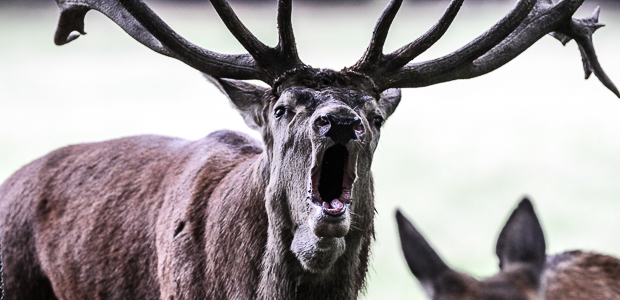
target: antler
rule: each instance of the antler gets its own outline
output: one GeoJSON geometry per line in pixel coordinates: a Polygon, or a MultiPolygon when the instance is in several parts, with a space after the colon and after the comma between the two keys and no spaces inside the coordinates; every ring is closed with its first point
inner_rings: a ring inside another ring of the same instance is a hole
{"type": "MultiPolygon", "coordinates": [[[[440,39],[453,21],[464,0],[453,0],[440,20],[425,34],[413,42],[389,54],[383,54],[383,46],[390,26],[403,0],[391,0],[377,23],[371,42],[364,56],[353,66],[344,70],[363,74],[371,78],[380,91],[390,88],[421,87],[452,80],[476,77],[492,71],[507,63],[549,32],[564,44],[572,39],[576,41],[581,52],[586,78],[593,72],[601,82],[620,98],[620,93],[604,72],[597,59],[592,41],[593,32],[604,25],[598,23],[598,7],[590,18],[578,19],[570,18],[584,0],[561,0],[555,4],[548,0],[519,0],[511,11],[490,29],[459,50],[438,59],[416,63],[409,63],[440,39]]],[[[84,34],[84,17],[89,10],[95,9],[109,17],[134,38],[154,51],[177,59],[202,72],[212,76],[235,79],[259,79],[274,87],[282,77],[296,70],[308,68],[298,57],[291,21],[291,0],[278,0],[278,13],[279,42],[276,47],[269,47],[262,43],[245,27],[225,0],[210,0],[214,7],[230,31],[249,53],[245,54],[230,55],[213,52],[199,47],[184,39],[175,32],[140,0],[55,0],[62,11],[55,37],[56,44],[63,45],[79,37],[74,31],[84,34]]]]}
{"type": "Polygon", "coordinates": [[[276,47],[272,48],[267,46],[258,40],[241,22],[227,2],[223,0],[211,0],[214,7],[230,31],[248,52],[248,54],[227,55],[210,51],[194,45],[177,34],[148,7],[140,0],[55,0],[61,10],[60,18],[55,36],[55,44],[60,45],[68,43],[80,36],[73,31],[84,34],[84,18],[86,13],[92,9],[99,11],[115,22],[133,38],[156,52],[175,58],[200,71],[215,77],[238,79],[257,79],[273,85],[277,78],[289,70],[305,66],[298,57],[291,22],[291,0],[278,0],[278,22],[280,41],[276,47]]]}
{"type": "Polygon", "coordinates": [[[490,29],[459,50],[438,59],[416,63],[408,63],[426,50],[443,35],[454,18],[464,0],[453,0],[441,19],[426,33],[417,40],[387,55],[382,54],[382,49],[389,26],[403,0],[392,0],[377,23],[371,42],[364,56],[353,66],[347,70],[362,73],[370,77],[381,91],[390,88],[421,87],[452,80],[472,78],[491,72],[513,59],[546,34],[550,33],[564,44],[573,39],[578,43],[587,79],[592,71],[606,87],[620,98],[620,93],[604,72],[597,59],[592,42],[592,33],[603,25],[598,23],[598,7],[592,17],[585,19],[571,19],[571,17],[584,0],[561,0],[555,4],[548,0],[519,0],[511,11],[490,29]]]}

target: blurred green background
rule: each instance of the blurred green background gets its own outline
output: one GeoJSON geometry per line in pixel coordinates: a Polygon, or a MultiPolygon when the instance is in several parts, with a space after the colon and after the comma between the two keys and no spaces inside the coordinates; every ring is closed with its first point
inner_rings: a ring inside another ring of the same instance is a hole
{"type": "MultiPolygon", "coordinates": [[[[549,253],[579,248],[620,256],[620,101],[594,78],[584,81],[579,52],[573,41],[565,47],[548,35],[507,65],[483,77],[404,91],[400,107],[385,125],[373,168],[376,181],[377,232],[367,290],[362,299],[425,299],[417,283],[404,264],[397,237],[393,211],[399,207],[409,216],[451,266],[478,276],[489,276],[497,272],[497,260],[493,253],[496,236],[508,215],[522,195],[529,195],[535,203],[546,234],[549,253]]],[[[42,6],[24,6],[15,3],[0,5],[0,181],[4,181],[18,168],[60,146],[142,134],[156,134],[198,139],[215,130],[227,128],[251,133],[224,97],[196,71],[175,60],[161,56],[140,45],[102,15],[92,11],[86,18],[87,35],[61,48],[52,43],[58,12],[51,0],[42,6]]],[[[377,0],[341,4],[307,1],[294,4],[294,27],[302,60],[311,66],[336,68],[353,65],[365,50],[375,22],[387,1],[377,0]]],[[[186,3],[173,6],[153,2],[155,11],[185,38],[211,50],[226,53],[244,53],[208,4],[186,3]]],[[[507,13],[514,3],[499,1],[467,1],[445,37],[417,60],[427,60],[449,53],[479,35],[507,13]]],[[[433,25],[449,2],[445,1],[406,2],[392,27],[385,50],[391,51],[413,40],[433,25]]],[[[620,9],[613,2],[602,2],[601,22],[608,24],[593,36],[600,60],[611,79],[620,85],[620,9]]],[[[233,3],[242,21],[263,41],[273,46],[277,39],[275,3],[233,3]]],[[[575,16],[587,17],[598,3],[588,0],[575,16]]]]}

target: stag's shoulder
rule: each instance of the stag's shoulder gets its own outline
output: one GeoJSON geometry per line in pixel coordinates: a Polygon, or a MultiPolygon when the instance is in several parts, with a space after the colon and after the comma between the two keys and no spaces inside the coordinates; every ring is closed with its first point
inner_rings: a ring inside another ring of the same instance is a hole
{"type": "Polygon", "coordinates": [[[214,143],[224,146],[237,153],[244,154],[249,154],[249,155],[262,153],[263,149],[263,145],[262,142],[244,133],[230,130],[219,130],[221,131],[216,131],[210,134],[202,140],[197,142],[201,143],[205,143],[209,144],[214,143]]]}
{"type": "Polygon", "coordinates": [[[586,299],[615,300],[620,299],[620,260],[611,256],[596,253],[577,251],[571,251],[547,257],[546,270],[545,274],[547,287],[547,300],[571,299],[586,299]]]}
{"type": "Polygon", "coordinates": [[[99,142],[75,144],[57,149],[23,167],[12,175],[0,188],[0,196],[32,189],[27,186],[54,186],[58,188],[73,188],[90,184],[107,186],[111,183],[122,184],[126,182],[162,182],[164,177],[170,175],[174,177],[186,172],[199,172],[206,165],[213,165],[218,168],[221,163],[235,165],[241,157],[250,157],[262,152],[262,143],[246,134],[224,130],[215,132],[201,139],[194,141],[177,138],[153,135],[134,136],[99,142]]]}
{"type": "MultiPolygon", "coordinates": [[[[186,184],[194,185],[196,189],[202,193],[206,187],[212,187],[205,190],[209,190],[219,184],[222,179],[232,176],[233,177],[238,176],[239,171],[231,172],[240,167],[246,166],[257,158],[263,151],[262,143],[254,138],[244,133],[227,130],[222,130],[214,132],[203,138],[192,142],[183,149],[183,154],[177,157],[177,161],[174,166],[179,168],[183,175],[177,176],[177,181],[186,184]]],[[[186,186],[188,190],[193,189],[186,186]]]]}
{"type": "Polygon", "coordinates": [[[111,174],[136,167],[166,161],[172,154],[191,142],[182,139],[151,135],[143,135],[98,142],[74,144],[57,149],[33,161],[16,171],[2,186],[5,190],[27,182],[46,182],[52,179],[63,178],[59,181],[66,180],[74,181],[79,173],[88,172],[94,177],[98,174],[105,174],[105,171],[113,171],[111,174]]]}

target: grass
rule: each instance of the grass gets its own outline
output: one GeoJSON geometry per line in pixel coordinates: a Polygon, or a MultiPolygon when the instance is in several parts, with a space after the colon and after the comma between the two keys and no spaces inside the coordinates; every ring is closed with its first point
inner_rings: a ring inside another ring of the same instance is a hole
{"type": "MultiPolygon", "coordinates": [[[[399,108],[385,126],[373,167],[376,182],[377,236],[365,299],[424,299],[422,292],[406,268],[400,252],[393,215],[398,206],[410,217],[452,267],[480,276],[495,274],[497,261],[493,254],[495,238],[509,213],[523,195],[529,195],[535,203],[546,234],[549,253],[579,248],[620,256],[620,217],[620,102],[594,78],[584,82],[578,48],[572,41],[565,47],[550,37],[545,37],[520,56],[497,71],[483,77],[405,91],[399,108]]],[[[140,134],[156,134],[198,139],[215,130],[224,128],[251,132],[221,94],[193,69],[142,47],[99,13],[89,13],[86,22],[87,35],[64,47],[53,46],[52,38],[57,19],[56,7],[31,8],[0,6],[0,182],[20,167],[60,146],[140,134]]],[[[351,65],[362,55],[385,0],[350,6],[310,6],[306,3],[295,6],[294,23],[301,58],[309,65],[336,68],[351,65]]],[[[225,53],[243,52],[208,5],[169,7],[155,5],[156,11],[186,38],[206,48],[225,53]]],[[[446,37],[419,59],[431,59],[455,50],[488,28],[510,9],[512,2],[466,3],[446,37]]],[[[390,51],[416,38],[434,23],[448,2],[406,3],[395,22],[386,47],[390,51]]],[[[600,20],[608,25],[595,34],[595,44],[602,64],[610,77],[620,84],[620,11],[604,1],[600,20]]],[[[275,8],[234,5],[241,18],[260,39],[272,45],[276,43],[275,8]]],[[[589,16],[595,5],[588,1],[576,16],[589,16]]]]}

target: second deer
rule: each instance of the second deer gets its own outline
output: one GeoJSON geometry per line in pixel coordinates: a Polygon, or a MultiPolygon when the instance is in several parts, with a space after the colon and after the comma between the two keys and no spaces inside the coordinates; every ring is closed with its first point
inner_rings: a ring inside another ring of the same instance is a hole
{"type": "Polygon", "coordinates": [[[574,300],[620,300],[620,260],[610,256],[579,251],[570,251],[555,255],[547,256],[545,240],[542,229],[530,200],[524,198],[512,213],[499,236],[496,247],[496,253],[499,259],[500,272],[494,276],[481,280],[454,270],[447,266],[424,238],[406,218],[398,210],[396,215],[403,252],[409,268],[423,286],[430,299],[455,300],[574,300]]]}

